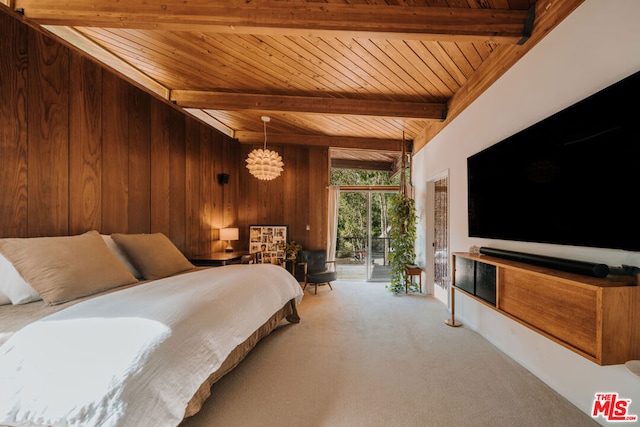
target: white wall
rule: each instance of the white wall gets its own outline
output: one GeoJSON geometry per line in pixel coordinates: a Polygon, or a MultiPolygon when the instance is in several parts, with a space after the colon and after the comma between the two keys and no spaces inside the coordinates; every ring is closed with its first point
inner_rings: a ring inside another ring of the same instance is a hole
{"type": "MultiPolygon", "coordinates": [[[[425,255],[427,238],[425,234],[426,181],[448,169],[450,180],[450,248],[452,252],[467,252],[472,245],[485,246],[616,265],[625,264],[640,266],[640,253],[614,250],[469,238],[467,222],[466,158],[635,72],[640,70],[640,0],[587,0],[525,56],[444,130],[415,155],[413,166],[416,203],[420,219],[418,250],[421,265],[426,265],[425,255]]],[[[467,327],[474,329],[585,412],[590,414],[595,392],[618,392],[621,398],[632,399],[630,413],[640,416],[640,379],[621,365],[601,367],[589,361],[470,299],[457,292],[456,297],[456,317],[467,327]]],[[[447,295],[436,287],[433,295],[447,303],[447,295]]],[[[637,108],[637,99],[631,96],[629,108],[637,108]]]]}

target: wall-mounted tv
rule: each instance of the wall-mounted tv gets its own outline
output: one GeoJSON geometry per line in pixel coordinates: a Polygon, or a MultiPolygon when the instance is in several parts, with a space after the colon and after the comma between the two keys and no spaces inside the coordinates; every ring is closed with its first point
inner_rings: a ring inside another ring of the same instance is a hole
{"type": "Polygon", "coordinates": [[[640,196],[640,71],[468,158],[468,214],[469,236],[474,237],[640,251],[640,211],[636,206],[640,196]]]}

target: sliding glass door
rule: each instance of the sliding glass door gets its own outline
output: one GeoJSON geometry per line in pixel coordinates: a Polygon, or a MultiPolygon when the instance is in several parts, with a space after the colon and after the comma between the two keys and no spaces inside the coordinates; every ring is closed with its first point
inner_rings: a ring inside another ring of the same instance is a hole
{"type": "Polygon", "coordinates": [[[391,269],[388,262],[388,256],[390,248],[388,234],[389,229],[388,224],[388,206],[390,206],[389,199],[393,193],[368,191],[369,226],[368,233],[368,243],[367,280],[372,281],[390,281],[389,276],[391,269]]]}
{"type": "Polygon", "coordinates": [[[389,206],[389,198],[393,192],[366,190],[357,190],[341,191],[340,195],[337,244],[336,257],[339,279],[348,280],[389,281],[390,268],[388,262],[389,247],[387,217],[387,206],[389,206]]]}

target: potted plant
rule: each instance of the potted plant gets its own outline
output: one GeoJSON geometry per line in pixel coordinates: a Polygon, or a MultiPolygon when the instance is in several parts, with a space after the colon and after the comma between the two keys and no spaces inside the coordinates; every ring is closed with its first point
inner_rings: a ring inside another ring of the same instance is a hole
{"type": "Polygon", "coordinates": [[[291,272],[292,275],[296,276],[296,266],[299,252],[303,247],[295,241],[294,241],[284,243],[285,261],[286,269],[291,272]]]}
{"type": "MultiPolygon", "coordinates": [[[[410,197],[403,193],[399,193],[392,196],[390,201],[389,218],[390,229],[389,234],[391,249],[389,256],[389,263],[391,267],[390,282],[386,287],[395,294],[400,293],[405,287],[405,271],[406,267],[415,263],[416,256],[415,251],[416,229],[417,218],[415,211],[415,201],[410,197]]],[[[411,282],[411,290],[418,290],[417,285],[411,282]]]]}
{"type": "Polygon", "coordinates": [[[291,261],[295,261],[297,258],[298,253],[302,248],[302,246],[294,241],[290,241],[292,242],[285,243],[285,249],[284,247],[286,258],[286,260],[291,261]]]}

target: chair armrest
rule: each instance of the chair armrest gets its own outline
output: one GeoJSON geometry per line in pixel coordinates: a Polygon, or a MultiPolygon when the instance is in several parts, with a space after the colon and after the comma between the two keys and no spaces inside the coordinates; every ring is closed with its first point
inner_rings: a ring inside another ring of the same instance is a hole
{"type": "Polygon", "coordinates": [[[298,262],[297,265],[299,266],[303,266],[303,270],[305,277],[307,274],[308,264],[305,262],[298,262]]]}
{"type": "Polygon", "coordinates": [[[336,261],[334,260],[330,261],[326,261],[326,264],[331,264],[333,265],[332,270],[332,271],[336,271],[336,261]]]}

